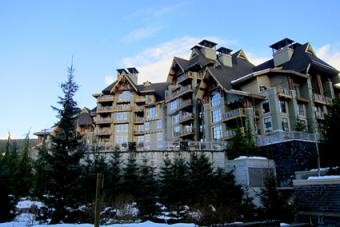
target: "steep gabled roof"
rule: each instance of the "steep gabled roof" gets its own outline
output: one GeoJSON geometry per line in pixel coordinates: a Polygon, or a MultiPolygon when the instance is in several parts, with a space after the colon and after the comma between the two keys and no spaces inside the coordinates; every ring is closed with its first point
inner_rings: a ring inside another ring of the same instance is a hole
{"type": "Polygon", "coordinates": [[[109,94],[114,86],[116,85],[117,81],[118,80],[115,81],[108,86],[104,89],[102,91],[103,94],[109,94]]]}
{"type": "Polygon", "coordinates": [[[189,63],[189,61],[182,58],[176,57],[174,57],[174,60],[183,71],[186,71],[188,67],[189,63]]]}
{"type": "Polygon", "coordinates": [[[139,92],[144,93],[150,93],[155,94],[156,98],[157,101],[164,100],[165,98],[165,91],[167,88],[169,84],[165,82],[161,82],[163,83],[151,83],[147,85],[143,84],[141,85],[137,85],[139,92]]]}

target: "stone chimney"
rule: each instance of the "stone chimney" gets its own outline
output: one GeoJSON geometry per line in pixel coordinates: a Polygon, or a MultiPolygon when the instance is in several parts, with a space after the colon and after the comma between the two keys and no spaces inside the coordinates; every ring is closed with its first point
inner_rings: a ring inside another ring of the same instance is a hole
{"type": "Polygon", "coordinates": [[[289,61],[290,61],[294,51],[292,47],[291,46],[294,42],[294,41],[288,38],[285,38],[275,43],[270,46],[272,48],[273,52],[274,67],[279,66],[289,61]]]}
{"type": "Polygon", "coordinates": [[[230,53],[232,52],[232,50],[224,47],[219,47],[221,48],[217,49],[218,55],[218,59],[221,64],[225,66],[232,67],[232,57],[230,53]]]}

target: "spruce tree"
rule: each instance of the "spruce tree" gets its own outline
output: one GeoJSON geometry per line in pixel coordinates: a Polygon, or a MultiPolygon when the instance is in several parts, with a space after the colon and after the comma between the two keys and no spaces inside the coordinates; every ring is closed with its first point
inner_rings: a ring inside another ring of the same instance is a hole
{"type": "Polygon", "coordinates": [[[29,133],[27,133],[25,140],[24,146],[21,152],[18,163],[18,166],[15,173],[16,181],[16,192],[17,196],[26,196],[30,195],[30,191],[32,187],[33,178],[32,167],[32,161],[30,155],[30,149],[31,145],[30,144],[29,133]]]}
{"type": "MultiPolygon", "coordinates": [[[[136,162],[135,156],[135,152],[130,152],[127,162],[124,168],[123,169],[123,180],[122,185],[123,193],[129,198],[133,200],[137,198],[139,192],[139,188],[136,186],[139,185],[139,178],[138,173],[139,169],[136,162]]],[[[133,201],[129,201],[127,202],[131,202],[133,201]]]]}
{"type": "Polygon", "coordinates": [[[55,126],[54,134],[51,135],[51,143],[48,147],[48,151],[42,155],[46,166],[41,170],[46,172],[41,175],[47,176],[48,180],[47,184],[46,184],[47,196],[44,202],[51,208],[55,208],[52,215],[51,223],[58,223],[65,219],[65,215],[69,214],[67,210],[71,210],[79,206],[79,195],[81,190],[80,177],[82,171],[80,161],[84,154],[84,148],[81,143],[81,137],[76,130],[76,120],[79,109],[76,102],[73,98],[79,86],[74,81],[73,68],[72,66],[68,69],[67,82],[60,84],[63,92],[63,97],[59,97],[58,103],[62,108],[53,107],[57,112],[58,121],[55,126]]]}
{"type": "Polygon", "coordinates": [[[160,199],[162,203],[169,207],[171,202],[170,196],[172,189],[174,179],[173,172],[173,164],[167,154],[165,158],[163,161],[164,163],[160,170],[159,180],[160,188],[160,199]]]}
{"type": "Polygon", "coordinates": [[[121,155],[119,151],[114,151],[108,164],[108,172],[106,176],[105,175],[104,187],[105,199],[110,202],[113,202],[120,193],[121,187],[121,179],[122,175],[121,166],[121,155]]]}

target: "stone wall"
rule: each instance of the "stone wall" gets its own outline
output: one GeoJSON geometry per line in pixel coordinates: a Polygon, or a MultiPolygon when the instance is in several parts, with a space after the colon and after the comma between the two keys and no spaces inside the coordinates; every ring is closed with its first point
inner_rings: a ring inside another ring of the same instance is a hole
{"type": "Polygon", "coordinates": [[[292,186],[292,181],[294,178],[294,172],[297,171],[309,170],[310,169],[317,168],[317,161],[316,148],[315,143],[311,142],[301,141],[296,140],[294,141],[290,141],[279,143],[273,144],[259,148],[259,155],[264,156],[275,161],[277,178],[279,186],[284,187],[288,186],[292,186]]]}
{"type": "Polygon", "coordinates": [[[296,207],[299,215],[300,221],[312,220],[316,224],[321,225],[326,224],[334,226],[340,226],[340,178],[336,179],[327,179],[321,177],[320,179],[306,180],[294,180],[295,202],[296,207]]]}

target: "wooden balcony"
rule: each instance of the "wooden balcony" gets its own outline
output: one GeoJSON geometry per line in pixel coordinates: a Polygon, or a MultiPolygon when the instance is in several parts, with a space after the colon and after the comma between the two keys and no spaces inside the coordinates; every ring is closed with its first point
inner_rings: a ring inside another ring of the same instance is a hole
{"type": "Polygon", "coordinates": [[[180,123],[184,123],[192,121],[194,118],[193,119],[193,114],[191,113],[184,113],[186,114],[182,114],[180,117],[180,123]]]}
{"type": "Polygon", "coordinates": [[[144,135],[145,132],[144,127],[140,127],[139,129],[139,127],[135,127],[134,130],[134,135],[138,135],[136,136],[140,135],[144,135]]]}
{"type": "Polygon", "coordinates": [[[189,100],[184,100],[180,102],[179,109],[182,109],[193,105],[193,103],[191,99],[187,99],[189,100]]]}
{"type": "Polygon", "coordinates": [[[192,77],[191,72],[190,74],[186,73],[184,74],[183,74],[177,78],[177,82],[180,83],[186,81],[187,79],[191,79],[192,77]]]}
{"type": "MultiPolygon", "coordinates": [[[[230,129],[223,132],[223,139],[227,140],[231,139],[235,136],[236,132],[236,129],[230,129]]],[[[242,127],[240,129],[242,134],[243,132],[244,134],[244,127],[242,127]]]]}
{"type": "Polygon", "coordinates": [[[104,96],[100,96],[97,98],[97,102],[113,102],[114,98],[112,95],[102,95],[104,96]]]}
{"type": "Polygon", "coordinates": [[[232,110],[225,113],[224,117],[224,121],[227,121],[232,120],[236,118],[245,117],[245,113],[243,108],[237,108],[239,109],[232,110]]]}
{"type": "Polygon", "coordinates": [[[112,133],[111,129],[96,129],[95,132],[96,135],[99,136],[111,135],[112,133]]]}
{"type": "Polygon", "coordinates": [[[97,107],[97,113],[103,113],[112,112],[114,110],[113,106],[103,106],[101,107],[97,107]]]}
{"type": "Polygon", "coordinates": [[[112,107],[114,112],[122,112],[131,111],[131,105],[127,104],[123,105],[115,105],[112,107]]]}
{"type": "Polygon", "coordinates": [[[320,104],[328,105],[332,105],[332,98],[324,96],[325,95],[322,95],[314,93],[313,96],[313,101],[320,104]]]}
{"type": "Polygon", "coordinates": [[[111,124],[113,120],[111,117],[101,118],[103,117],[95,117],[94,120],[96,124],[111,124]]]}
{"type": "Polygon", "coordinates": [[[192,86],[190,85],[186,85],[188,86],[180,86],[178,90],[176,91],[175,91],[166,97],[167,98],[167,102],[171,101],[183,95],[188,93],[192,93],[193,89],[192,91],[192,86]]]}
{"type": "Polygon", "coordinates": [[[143,124],[145,120],[144,118],[140,117],[135,117],[134,122],[134,124],[143,124]]]}
{"type": "Polygon", "coordinates": [[[135,105],[133,109],[134,112],[144,112],[144,104],[143,106],[135,105]]]}
{"type": "Polygon", "coordinates": [[[180,134],[180,137],[184,137],[187,136],[195,134],[194,133],[194,129],[191,127],[187,127],[183,129],[180,134]]]}
{"type": "Polygon", "coordinates": [[[138,103],[144,103],[146,101],[145,97],[135,97],[135,102],[138,103]]]}
{"type": "Polygon", "coordinates": [[[292,97],[290,90],[286,88],[278,87],[277,90],[277,95],[284,98],[288,98],[291,99],[292,97]]]}
{"type": "Polygon", "coordinates": [[[316,119],[320,120],[324,120],[325,119],[325,115],[324,112],[320,111],[316,111],[315,114],[316,119]]]}

